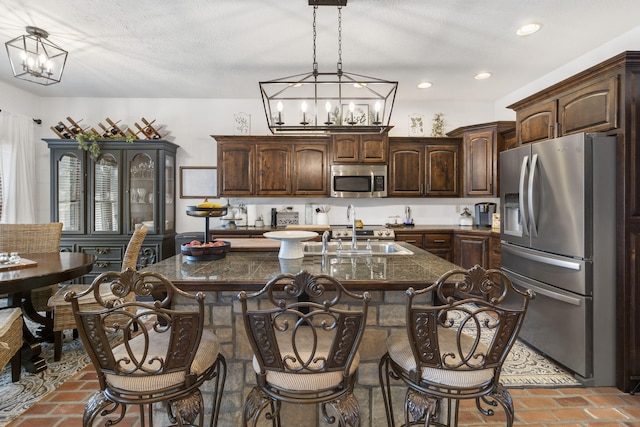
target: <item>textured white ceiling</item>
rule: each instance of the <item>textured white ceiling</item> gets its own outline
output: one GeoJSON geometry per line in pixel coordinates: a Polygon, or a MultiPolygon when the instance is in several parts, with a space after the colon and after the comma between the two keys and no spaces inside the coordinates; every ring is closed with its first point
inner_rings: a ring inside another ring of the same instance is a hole
{"type": "MultiPolygon", "coordinates": [[[[61,84],[45,87],[12,78],[6,53],[0,53],[0,80],[41,96],[160,98],[259,98],[258,82],[312,70],[312,8],[303,0],[147,0],[125,1],[83,0],[3,0],[0,4],[0,41],[5,42],[24,33],[27,25],[37,26],[49,32],[51,41],[70,52],[61,84]]],[[[343,10],[343,67],[345,71],[399,81],[398,98],[409,100],[491,101],[496,100],[637,26],[640,13],[639,0],[350,0],[343,10]],[[544,24],[539,33],[524,38],[515,36],[516,28],[530,20],[544,24]],[[482,69],[494,73],[490,80],[476,81],[472,76],[482,69]],[[415,85],[422,80],[433,81],[433,88],[420,91],[415,85]]],[[[335,7],[320,7],[318,12],[317,55],[320,71],[334,71],[337,63],[337,12],[335,7]]]]}

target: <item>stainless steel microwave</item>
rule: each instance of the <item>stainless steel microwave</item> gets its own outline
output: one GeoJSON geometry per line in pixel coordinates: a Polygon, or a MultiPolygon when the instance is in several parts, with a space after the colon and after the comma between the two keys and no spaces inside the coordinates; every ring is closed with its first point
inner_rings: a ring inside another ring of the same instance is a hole
{"type": "Polygon", "coordinates": [[[366,198],[387,197],[387,165],[379,165],[353,164],[355,165],[331,165],[331,197],[366,198]]]}

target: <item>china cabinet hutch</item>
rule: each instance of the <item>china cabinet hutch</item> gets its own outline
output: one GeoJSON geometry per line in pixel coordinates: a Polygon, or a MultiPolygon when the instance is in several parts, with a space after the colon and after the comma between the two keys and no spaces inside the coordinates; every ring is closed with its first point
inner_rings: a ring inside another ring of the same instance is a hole
{"type": "Polygon", "coordinates": [[[138,259],[138,268],[174,255],[175,251],[175,201],[176,153],[178,146],[170,142],[158,140],[150,141],[107,141],[102,143],[101,151],[96,159],[92,159],[87,152],[78,148],[76,140],[45,139],[50,150],[51,174],[51,220],[63,223],[61,250],[90,253],[98,257],[93,271],[81,279],[83,283],[90,283],[96,276],[105,271],[120,270],[127,243],[136,227],[147,226],[149,230],[138,259]]]}

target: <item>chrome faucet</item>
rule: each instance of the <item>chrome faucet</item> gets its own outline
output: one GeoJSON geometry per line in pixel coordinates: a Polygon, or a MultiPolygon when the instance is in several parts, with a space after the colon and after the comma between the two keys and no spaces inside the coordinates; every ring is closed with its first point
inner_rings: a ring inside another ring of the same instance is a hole
{"type": "Polygon", "coordinates": [[[330,233],[327,229],[322,235],[322,254],[326,254],[328,251],[328,242],[330,235],[330,233]]]}
{"type": "Polygon", "coordinates": [[[356,216],[355,207],[351,204],[350,204],[347,209],[347,220],[351,220],[352,226],[352,235],[351,250],[358,250],[358,245],[356,237],[356,216]]]}

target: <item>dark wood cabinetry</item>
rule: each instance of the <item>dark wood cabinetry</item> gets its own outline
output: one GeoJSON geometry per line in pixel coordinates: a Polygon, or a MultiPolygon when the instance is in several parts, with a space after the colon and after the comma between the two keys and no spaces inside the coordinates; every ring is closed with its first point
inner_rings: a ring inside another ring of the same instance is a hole
{"type": "Polygon", "coordinates": [[[559,93],[549,99],[520,108],[512,107],[517,110],[516,115],[517,134],[521,145],[579,132],[605,132],[618,127],[619,103],[618,99],[620,76],[614,74],[598,77],[577,87],[567,88],[566,92],[559,93]]]}
{"type": "Polygon", "coordinates": [[[460,197],[460,148],[461,138],[397,138],[390,138],[389,149],[389,184],[388,195],[392,197],[428,197],[460,197]]]}
{"type": "Polygon", "coordinates": [[[51,221],[63,223],[61,246],[63,251],[85,252],[96,256],[97,260],[91,273],[77,280],[88,284],[103,271],[120,271],[127,245],[136,227],[144,224],[149,229],[138,258],[138,266],[142,267],[174,255],[175,219],[175,170],[177,145],[166,141],[136,141],[132,143],[112,140],[103,142],[98,159],[91,159],[86,151],[79,149],[76,140],[45,139],[50,150],[51,196],[51,221]]]}
{"type": "Polygon", "coordinates": [[[214,136],[218,143],[218,187],[220,196],[268,196],[273,197],[296,196],[328,196],[328,138],[318,137],[264,137],[214,136]]]}
{"type": "Polygon", "coordinates": [[[640,96],[640,52],[624,52],[509,106],[516,112],[516,127],[519,144],[528,143],[578,132],[604,132],[617,137],[616,194],[617,204],[615,211],[617,249],[616,258],[616,386],[627,393],[639,384],[640,374],[640,312],[637,308],[640,304],[640,264],[637,254],[640,249],[640,169],[640,143],[637,136],[637,130],[640,125],[640,110],[635,106],[640,96]]]}
{"type": "Polygon", "coordinates": [[[515,129],[515,122],[506,121],[481,124],[459,128],[448,133],[448,136],[463,137],[463,182],[464,188],[463,193],[465,197],[483,196],[484,197],[499,197],[498,182],[498,153],[505,149],[505,134],[515,129]]]}
{"type": "Polygon", "coordinates": [[[453,262],[453,233],[445,231],[410,231],[400,230],[396,232],[396,240],[408,243],[430,252],[435,255],[448,261],[453,262]]]}
{"type": "Polygon", "coordinates": [[[335,134],[331,136],[331,147],[333,163],[387,163],[388,141],[388,135],[386,134],[335,134]]]}
{"type": "Polygon", "coordinates": [[[454,237],[454,264],[464,268],[468,269],[477,264],[486,269],[489,268],[490,250],[490,236],[479,235],[475,234],[462,234],[456,233],[454,237]]]}

